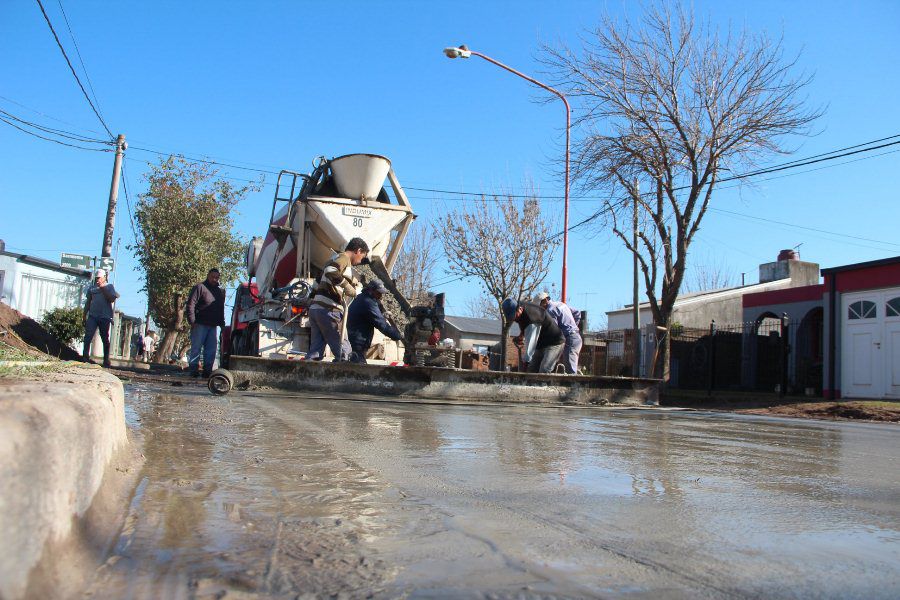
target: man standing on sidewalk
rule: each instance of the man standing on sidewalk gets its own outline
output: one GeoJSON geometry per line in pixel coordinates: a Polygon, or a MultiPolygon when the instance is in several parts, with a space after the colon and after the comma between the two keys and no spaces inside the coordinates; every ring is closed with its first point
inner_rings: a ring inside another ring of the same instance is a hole
{"type": "Polygon", "coordinates": [[[186,308],[186,315],[191,328],[190,335],[191,347],[188,357],[188,361],[191,377],[199,377],[199,363],[202,349],[203,355],[203,376],[208,378],[211,373],[218,342],[217,327],[224,327],[225,291],[219,287],[220,273],[217,268],[212,268],[208,273],[206,280],[195,285],[190,292],[186,308]]]}
{"type": "Polygon", "coordinates": [[[95,273],[94,283],[87,290],[87,297],[83,317],[85,325],[85,335],[83,345],[83,358],[84,362],[90,362],[90,349],[95,333],[99,331],[103,349],[103,367],[110,367],[109,356],[110,342],[109,333],[113,318],[113,304],[119,296],[112,284],[108,283],[105,269],[98,269],[95,273]]]}

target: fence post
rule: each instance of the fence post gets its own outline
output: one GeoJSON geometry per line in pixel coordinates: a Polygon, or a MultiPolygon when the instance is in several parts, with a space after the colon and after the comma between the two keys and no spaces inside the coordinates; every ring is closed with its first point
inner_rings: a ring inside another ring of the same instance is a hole
{"type": "Polygon", "coordinates": [[[780,356],[781,379],[779,389],[779,398],[785,395],[788,383],[788,359],[790,350],[789,341],[789,318],[786,312],[782,314],[781,321],[780,356]]]}
{"type": "Polygon", "coordinates": [[[709,330],[709,341],[708,364],[708,381],[707,394],[710,396],[715,386],[715,369],[716,347],[715,341],[716,331],[716,324],[714,318],[711,322],[709,330]]]}

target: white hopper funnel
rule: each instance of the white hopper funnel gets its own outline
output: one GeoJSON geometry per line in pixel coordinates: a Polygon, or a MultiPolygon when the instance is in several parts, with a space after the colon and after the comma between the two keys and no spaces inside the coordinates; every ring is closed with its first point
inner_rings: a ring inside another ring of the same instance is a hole
{"type": "Polygon", "coordinates": [[[390,160],[382,156],[370,154],[350,154],[333,159],[330,164],[336,187],[341,197],[359,200],[374,200],[378,196],[391,165],[390,160]]]}

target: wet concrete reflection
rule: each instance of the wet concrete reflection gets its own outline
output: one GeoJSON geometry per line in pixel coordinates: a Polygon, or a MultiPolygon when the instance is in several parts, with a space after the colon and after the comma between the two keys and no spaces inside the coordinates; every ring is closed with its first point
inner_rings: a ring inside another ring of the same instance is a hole
{"type": "Polygon", "coordinates": [[[406,404],[248,393],[215,398],[195,389],[177,394],[133,389],[127,401],[145,438],[146,465],[123,538],[92,589],[95,594],[131,597],[293,597],[300,594],[390,597],[895,597],[900,583],[900,436],[897,427],[659,412],[406,404]]]}

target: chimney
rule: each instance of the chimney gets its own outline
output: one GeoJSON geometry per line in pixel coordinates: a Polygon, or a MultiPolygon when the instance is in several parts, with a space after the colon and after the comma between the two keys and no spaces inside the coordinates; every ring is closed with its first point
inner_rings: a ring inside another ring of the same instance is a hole
{"type": "Polygon", "coordinates": [[[786,279],[790,280],[789,287],[795,287],[819,284],[819,264],[801,261],[796,251],[792,249],[780,250],[775,262],[759,264],[759,283],[767,283],[786,279]]]}

